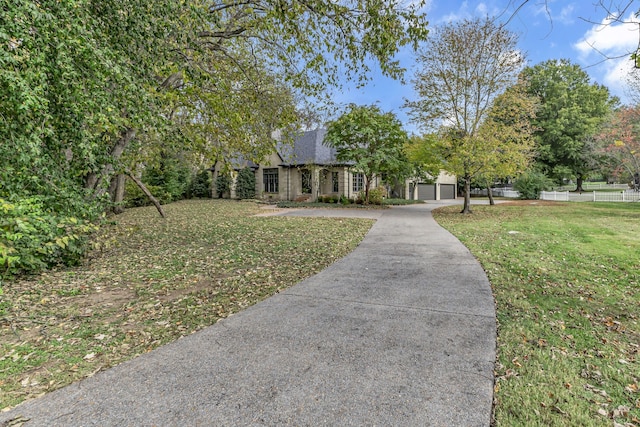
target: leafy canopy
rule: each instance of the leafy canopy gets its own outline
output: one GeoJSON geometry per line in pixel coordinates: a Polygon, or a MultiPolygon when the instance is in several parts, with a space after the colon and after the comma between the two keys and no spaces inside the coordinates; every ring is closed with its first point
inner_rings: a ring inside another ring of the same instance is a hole
{"type": "Polygon", "coordinates": [[[324,143],[337,150],[337,161],[353,164],[353,169],[364,174],[365,178],[365,203],[369,202],[369,188],[374,176],[385,174],[389,177],[403,177],[410,173],[410,166],[404,152],[404,146],[408,143],[409,138],[400,121],[391,112],[383,113],[376,105],[364,106],[358,106],[351,103],[346,113],[336,120],[329,123],[324,143]]]}
{"type": "Polygon", "coordinates": [[[615,111],[607,122],[602,127],[595,138],[600,142],[602,152],[609,160],[612,164],[614,173],[634,183],[634,188],[639,188],[640,182],[640,106],[635,106],[631,107],[623,107],[615,111]]]}
{"type": "Polygon", "coordinates": [[[520,138],[514,138],[518,131],[506,132],[511,126],[525,128],[520,119],[530,114],[529,105],[515,90],[506,102],[517,111],[517,117],[505,117],[506,111],[500,112],[499,104],[494,104],[497,98],[516,83],[524,59],[517,49],[517,36],[487,18],[469,20],[443,25],[437,28],[434,35],[419,52],[418,61],[420,68],[412,81],[418,98],[407,103],[413,120],[425,130],[439,132],[439,139],[427,138],[424,142],[436,145],[432,148],[412,150],[417,157],[413,160],[433,163],[433,152],[440,159],[443,169],[464,178],[465,184],[465,201],[463,212],[470,212],[470,184],[473,177],[494,172],[499,164],[505,162],[522,163],[514,158],[518,151],[499,147],[510,143],[515,146],[520,138]],[[430,155],[421,159],[420,151],[430,155]],[[495,116],[488,121],[490,114],[495,116]]]}
{"type": "MultiPolygon", "coordinates": [[[[401,46],[418,44],[427,34],[425,13],[420,12],[425,0],[405,5],[394,0],[293,0],[285,4],[279,0],[212,0],[204,2],[165,0],[64,0],[45,2],[34,0],[0,0],[2,15],[0,46],[0,199],[12,203],[33,198],[60,224],[68,218],[91,220],[123,196],[124,174],[132,178],[142,176],[140,164],[149,169],[160,167],[163,158],[184,159],[193,170],[240,155],[255,160],[274,150],[273,130],[296,128],[300,117],[298,107],[302,96],[320,96],[337,83],[344,72],[357,81],[367,79],[367,60],[373,58],[385,74],[399,79],[404,71],[393,58],[401,46]]],[[[24,203],[16,211],[36,212],[24,203]]]]}
{"type": "Polygon", "coordinates": [[[592,159],[594,154],[593,147],[588,142],[618,101],[610,96],[608,89],[604,86],[591,82],[587,73],[578,66],[567,60],[549,60],[525,69],[522,74],[529,94],[538,98],[540,105],[533,123],[536,130],[534,134],[536,141],[536,162],[539,168],[549,176],[558,179],[576,177],[580,182],[593,168],[592,159]]]}

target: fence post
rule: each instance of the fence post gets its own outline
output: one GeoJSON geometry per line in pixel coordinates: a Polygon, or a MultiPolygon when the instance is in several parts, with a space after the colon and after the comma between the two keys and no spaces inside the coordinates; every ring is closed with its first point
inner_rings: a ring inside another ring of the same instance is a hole
{"type": "Polygon", "coordinates": [[[596,199],[596,193],[598,192],[594,191],[593,194],[593,200],[594,202],[598,201],[596,199]]]}

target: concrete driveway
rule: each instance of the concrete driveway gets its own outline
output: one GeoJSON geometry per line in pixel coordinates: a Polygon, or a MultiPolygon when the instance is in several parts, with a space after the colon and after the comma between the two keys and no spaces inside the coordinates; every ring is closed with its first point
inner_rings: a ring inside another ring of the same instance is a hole
{"type": "Polygon", "coordinates": [[[0,424],[21,417],[26,426],[322,426],[489,426],[493,396],[496,331],[494,302],[487,276],[473,256],[457,239],[436,224],[429,211],[440,204],[432,203],[375,211],[343,210],[304,210],[277,212],[281,215],[338,216],[362,214],[378,219],[358,248],[320,273],[264,301],[199,332],[75,384],[26,403],[0,415],[0,424]]]}

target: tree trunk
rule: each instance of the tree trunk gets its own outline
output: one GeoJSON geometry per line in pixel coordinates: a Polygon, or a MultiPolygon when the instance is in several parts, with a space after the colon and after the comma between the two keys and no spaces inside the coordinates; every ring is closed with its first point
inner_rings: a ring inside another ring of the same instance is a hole
{"type": "Polygon", "coordinates": [[[113,210],[114,214],[122,214],[125,210],[123,203],[125,191],[125,182],[126,176],[122,173],[115,176],[112,180],[112,185],[113,189],[110,188],[111,199],[114,205],[113,210]]]}
{"type": "Polygon", "coordinates": [[[582,186],[583,184],[583,178],[582,174],[578,174],[577,177],[577,182],[576,189],[575,191],[581,194],[584,191],[582,186]]]}
{"type": "Polygon", "coordinates": [[[371,179],[370,181],[369,177],[366,176],[364,177],[365,181],[365,197],[364,204],[368,205],[369,203],[369,194],[371,179]]]}
{"type": "Polygon", "coordinates": [[[470,198],[471,176],[465,176],[464,179],[464,183],[465,189],[463,210],[459,213],[466,214],[470,214],[472,213],[471,209],[470,198]]]}
{"type": "Polygon", "coordinates": [[[127,176],[134,182],[138,185],[138,186],[151,201],[154,205],[158,211],[162,218],[166,218],[165,213],[161,205],[158,200],[154,197],[144,184],[129,171],[127,171],[127,176]]]}
{"type": "Polygon", "coordinates": [[[212,174],[211,189],[211,197],[215,199],[216,198],[220,198],[223,196],[218,192],[217,185],[217,179],[219,175],[219,173],[218,162],[216,161],[213,166],[211,170],[212,174]]]}
{"type": "Polygon", "coordinates": [[[491,206],[495,205],[495,201],[494,200],[492,191],[491,187],[491,183],[487,181],[487,189],[489,201],[489,203],[491,206]]]}
{"type": "Polygon", "coordinates": [[[111,182],[111,176],[114,172],[114,163],[119,160],[129,143],[135,138],[136,130],[129,128],[120,137],[112,149],[110,156],[111,158],[110,163],[105,164],[100,172],[100,173],[93,172],[86,176],[85,181],[85,188],[89,189],[94,191],[93,196],[95,198],[101,197],[107,190],[102,184],[104,182],[111,182]]]}

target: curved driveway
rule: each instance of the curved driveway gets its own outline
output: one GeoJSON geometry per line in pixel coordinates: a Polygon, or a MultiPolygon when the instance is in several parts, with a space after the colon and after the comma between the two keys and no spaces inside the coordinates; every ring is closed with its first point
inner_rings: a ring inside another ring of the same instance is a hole
{"type": "Polygon", "coordinates": [[[266,300],[201,331],[83,381],[24,404],[0,416],[0,422],[21,417],[30,419],[24,426],[287,426],[489,426],[491,415],[496,334],[494,303],[487,277],[477,261],[457,239],[436,224],[430,213],[437,203],[393,208],[382,211],[326,210],[285,211],[284,215],[364,215],[378,219],[357,249],[318,274],[266,300]]]}

